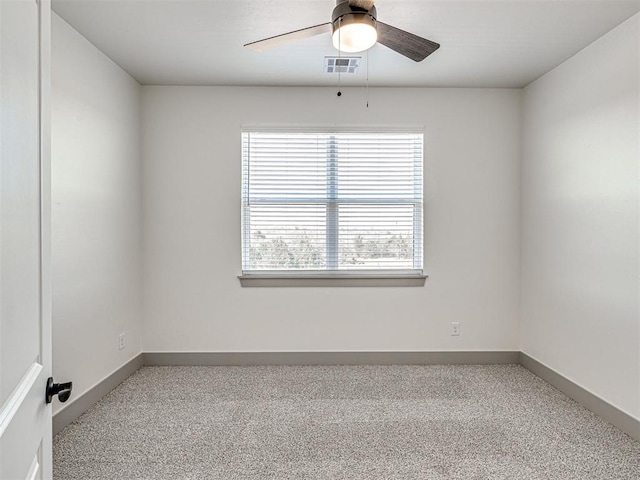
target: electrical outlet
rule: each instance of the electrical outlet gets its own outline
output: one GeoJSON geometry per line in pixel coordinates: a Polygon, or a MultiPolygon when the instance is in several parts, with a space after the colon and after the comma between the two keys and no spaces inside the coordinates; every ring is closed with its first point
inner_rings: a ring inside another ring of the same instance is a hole
{"type": "Polygon", "coordinates": [[[459,336],[460,334],[460,323],[458,322],[451,322],[451,336],[459,336]]]}
{"type": "Polygon", "coordinates": [[[119,335],[119,350],[123,350],[125,347],[125,334],[124,332],[119,335]]]}

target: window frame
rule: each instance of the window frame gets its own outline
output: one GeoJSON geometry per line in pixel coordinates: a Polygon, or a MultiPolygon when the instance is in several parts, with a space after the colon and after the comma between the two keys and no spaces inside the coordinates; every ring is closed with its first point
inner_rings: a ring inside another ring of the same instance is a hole
{"type": "Polygon", "coordinates": [[[327,206],[326,226],[327,230],[326,252],[327,268],[320,270],[245,270],[246,264],[245,250],[250,241],[245,237],[251,233],[245,224],[246,220],[244,209],[246,200],[244,184],[245,152],[244,135],[254,133],[283,133],[342,134],[346,133],[417,134],[422,135],[422,160],[421,171],[422,177],[418,183],[420,188],[424,189],[424,128],[420,126],[378,126],[374,127],[332,126],[278,126],[250,125],[242,127],[242,164],[243,172],[242,179],[241,214],[242,274],[237,276],[243,287],[289,287],[338,286],[345,287],[356,286],[373,287],[388,286],[398,287],[405,286],[423,286],[428,277],[424,272],[424,195],[421,190],[419,202],[398,202],[407,205],[413,203],[415,212],[420,216],[419,222],[413,221],[414,237],[420,239],[419,244],[415,243],[412,258],[415,268],[416,258],[423,265],[419,268],[365,269],[338,269],[339,261],[339,237],[335,233],[339,227],[338,207],[345,203],[338,198],[336,188],[339,178],[337,174],[332,177],[329,172],[337,170],[330,165],[336,165],[337,155],[329,155],[327,167],[328,176],[335,181],[330,183],[328,200],[324,202],[327,206]],[[334,205],[335,216],[330,215],[331,211],[330,205],[334,205]]]}

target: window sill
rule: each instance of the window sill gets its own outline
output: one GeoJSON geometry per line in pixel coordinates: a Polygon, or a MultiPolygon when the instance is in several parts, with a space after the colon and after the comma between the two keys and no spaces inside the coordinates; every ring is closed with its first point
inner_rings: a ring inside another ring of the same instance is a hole
{"type": "Polygon", "coordinates": [[[428,275],[404,274],[364,274],[328,275],[298,274],[294,275],[272,274],[246,274],[238,276],[242,287],[417,287],[424,286],[428,275]]]}

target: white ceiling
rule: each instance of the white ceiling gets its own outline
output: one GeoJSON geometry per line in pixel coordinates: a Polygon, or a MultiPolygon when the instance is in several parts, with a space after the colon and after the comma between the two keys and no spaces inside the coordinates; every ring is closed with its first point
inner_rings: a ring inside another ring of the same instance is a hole
{"type": "MultiPolygon", "coordinates": [[[[337,54],[327,33],[295,44],[259,53],[243,48],[244,43],[329,21],[335,0],[53,0],[53,10],[142,84],[169,85],[257,85],[308,86],[337,85],[336,75],[322,72],[324,56],[337,54]]],[[[421,63],[415,63],[379,44],[369,51],[369,85],[374,86],[500,87],[523,87],[556,66],[640,10],[640,0],[377,0],[378,20],[440,43],[441,48],[421,63]]],[[[342,75],[342,85],[364,85],[366,81],[366,51],[358,74],[342,75]]]]}

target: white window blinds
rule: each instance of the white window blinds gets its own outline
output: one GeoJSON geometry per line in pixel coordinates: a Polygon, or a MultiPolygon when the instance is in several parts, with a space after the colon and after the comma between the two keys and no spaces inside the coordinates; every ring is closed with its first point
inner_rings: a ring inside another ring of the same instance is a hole
{"type": "Polygon", "coordinates": [[[341,273],[353,271],[387,271],[422,272],[423,162],[423,134],[415,132],[365,132],[359,131],[317,132],[267,131],[246,130],[242,135],[243,178],[242,183],[242,251],[243,273],[288,271],[333,271],[341,273]]]}

